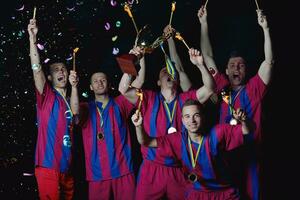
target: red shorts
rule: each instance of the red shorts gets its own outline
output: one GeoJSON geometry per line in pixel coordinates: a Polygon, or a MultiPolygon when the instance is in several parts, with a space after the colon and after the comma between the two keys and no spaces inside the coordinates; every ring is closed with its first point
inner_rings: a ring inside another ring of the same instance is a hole
{"type": "Polygon", "coordinates": [[[144,160],[140,168],[140,173],[139,178],[137,183],[136,200],[153,200],[160,199],[165,196],[170,200],[180,200],[184,199],[185,185],[185,180],[183,170],[182,168],[174,167],[169,167],[162,165],[160,165],[148,160],[144,160]]]}
{"type": "Polygon", "coordinates": [[[61,198],[65,200],[70,200],[73,198],[74,190],[74,179],[72,175],[64,173],[61,173],[53,169],[46,168],[42,167],[36,167],[35,170],[35,176],[37,180],[38,187],[40,200],[58,200],[61,198]]]}
{"type": "Polygon", "coordinates": [[[229,188],[224,190],[218,191],[198,191],[194,189],[187,189],[185,199],[188,200],[210,200],[239,200],[239,194],[237,190],[233,188],[229,188]]]}
{"type": "Polygon", "coordinates": [[[89,181],[89,200],[108,200],[112,199],[117,200],[132,200],[134,199],[135,189],[135,177],[133,173],[132,174],[128,174],[120,177],[108,180],[100,181],[89,181]]]}

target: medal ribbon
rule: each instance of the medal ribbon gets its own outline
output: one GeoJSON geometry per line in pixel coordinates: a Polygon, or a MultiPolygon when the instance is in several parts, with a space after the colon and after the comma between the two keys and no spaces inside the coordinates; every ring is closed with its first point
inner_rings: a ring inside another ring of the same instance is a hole
{"type": "Polygon", "coordinates": [[[96,108],[100,117],[100,125],[102,129],[104,123],[102,114],[106,106],[104,107],[102,113],[101,110],[98,108],[97,103],[98,102],[95,102],[96,106],[96,108]]]}
{"type": "Polygon", "coordinates": [[[70,106],[68,102],[64,96],[62,95],[60,91],[55,88],[54,88],[63,99],[66,104],[68,108],[68,111],[65,112],[68,112],[69,111],[71,115],[71,120],[73,118],[73,114],[70,106]]]}
{"type": "Polygon", "coordinates": [[[169,106],[168,106],[166,101],[164,101],[164,106],[167,112],[167,114],[169,121],[172,127],[175,112],[177,103],[177,100],[175,100],[172,110],[172,114],[170,111],[169,106]]]}
{"type": "Polygon", "coordinates": [[[234,105],[236,98],[237,98],[244,87],[243,85],[238,91],[233,100],[232,99],[231,90],[229,93],[229,105],[230,105],[232,106],[229,106],[230,114],[232,117],[233,115],[233,111],[234,105]]]}
{"type": "Polygon", "coordinates": [[[197,151],[195,158],[194,159],[194,155],[192,149],[191,140],[189,136],[188,138],[188,143],[191,159],[192,163],[192,167],[195,168],[196,164],[199,154],[200,150],[203,140],[203,135],[200,139],[199,145],[197,151]]]}

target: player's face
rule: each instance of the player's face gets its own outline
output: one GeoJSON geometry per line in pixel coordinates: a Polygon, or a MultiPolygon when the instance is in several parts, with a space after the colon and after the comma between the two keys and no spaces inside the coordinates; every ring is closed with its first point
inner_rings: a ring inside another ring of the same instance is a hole
{"type": "Polygon", "coordinates": [[[184,125],[190,133],[195,133],[199,132],[200,129],[202,124],[202,117],[201,113],[199,109],[196,105],[190,105],[188,106],[184,106],[182,112],[182,121],[184,125]]]}
{"type": "Polygon", "coordinates": [[[227,65],[226,73],[232,86],[239,86],[243,84],[245,79],[246,73],[246,69],[245,60],[241,57],[232,57],[234,58],[230,58],[227,65]]]}
{"type": "Polygon", "coordinates": [[[96,95],[100,95],[105,94],[108,92],[108,82],[107,77],[104,73],[100,73],[100,72],[98,73],[94,73],[91,78],[91,81],[90,88],[96,95]]]}
{"type": "Polygon", "coordinates": [[[66,66],[62,63],[55,63],[50,66],[50,78],[54,87],[61,88],[65,88],[67,84],[68,80],[68,72],[66,66]]]}
{"type": "Polygon", "coordinates": [[[161,86],[161,88],[174,88],[174,87],[176,88],[178,84],[178,81],[177,80],[173,80],[170,74],[168,73],[166,68],[164,68],[160,71],[159,78],[159,86],[161,86]]]}

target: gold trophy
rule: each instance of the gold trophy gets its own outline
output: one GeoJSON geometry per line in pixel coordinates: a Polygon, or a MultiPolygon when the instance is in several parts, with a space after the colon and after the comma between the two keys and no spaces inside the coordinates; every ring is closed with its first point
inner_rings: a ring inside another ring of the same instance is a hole
{"type": "MultiPolygon", "coordinates": [[[[170,37],[171,37],[173,33],[163,34],[159,37],[155,38],[151,29],[149,25],[145,25],[142,29],[138,30],[137,26],[133,17],[130,6],[126,3],[124,5],[124,9],[132,20],[134,26],[137,33],[137,35],[135,41],[135,46],[137,46],[144,50],[144,52],[149,54],[151,53],[158,47],[163,43],[170,37]]],[[[132,54],[123,54],[121,55],[116,57],[116,59],[123,73],[127,73],[136,77],[140,68],[139,63],[139,58],[136,56],[132,54]]]]}

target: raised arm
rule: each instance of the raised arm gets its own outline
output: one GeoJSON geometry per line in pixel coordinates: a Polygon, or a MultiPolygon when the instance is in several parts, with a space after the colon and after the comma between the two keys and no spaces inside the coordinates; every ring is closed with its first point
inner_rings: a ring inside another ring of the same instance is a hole
{"type": "Polygon", "coordinates": [[[27,29],[29,34],[30,52],[31,66],[33,71],[33,75],[36,89],[37,89],[40,94],[42,94],[46,80],[44,72],[43,73],[42,68],[40,63],[40,59],[36,43],[37,42],[37,38],[38,28],[36,24],[36,20],[35,19],[31,19],[28,25],[28,27],[27,29]]]}
{"type": "Polygon", "coordinates": [[[131,83],[132,77],[132,75],[125,73],[123,75],[120,81],[119,85],[119,89],[120,93],[124,95],[131,103],[136,103],[136,102],[138,99],[136,95],[136,91],[135,88],[136,88],[140,89],[143,86],[145,78],[145,63],[144,52],[141,48],[137,47],[132,48],[129,53],[132,54],[136,55],[139,59],[140,69],[137,76],[136,76],[134,81],[131,83]],[[129,87],[130,85],[131,84],[132,88],[129,87]]]}
{"type": "MultiPolygon", "coordinates": [[[[168,43],[169,51],[171,60],[175,63],[175,67],[179,74],[180,86],[183,91],[187,91],[191,88],[192,84],[184,70],[181,60],[177,52],[175,43],[173,37],[169,37],[167,41],[168,43]]],[[[167,35],[169,34],[170,36],[175,30],[170,26],[172,25],[167,25],[164,29],[164,34],[167,35]]]]}
{"type": "Polygon", "coordinates": [[[153,138],[147,135],[144,130],[142,122],[143,122],[143,119],[140,112],[138,113],[139,117],[137,117],[137,113],[133,114],[131,118],[133,123],[136,128],[136,133],[138,142],[142,145],[148,147],[158,147],[156,138],[153,138]]]}
{"type": "Polygon", "coordinates": [[[206,102],[213,93],[215,88],[215,83],[212,76],[204,64],[203,59],[198,50],[191,48],[189,51],[190,59],[192,63],[198,67],[201,73],[203,82],[204,85],[197,90],[197,97],[200,103],[202,103],[206,102]]]}
{"type": "Polygon", "coordinates": [[[207,11],[205,7],[203,6],[199,9],[198,14],[198,18],[201,24],[201,28],[200,43],[202,55],[206,64],[208,67],[209,71],[213,72],[212,75],[214,76],[218,71],[215,62],[213,58],[213,53],[209,37],[208,29],[207,16],[207,11]]]}
{"type": "Polygon", "coordinates": [[[273,67],[273,55],[272,46],[269,29],[266,16],[262,13],[262,10],[257,10],[258,24],[262,27],[264,36],[264,49],[265,59],[260,66],[258,73],[258,74],[265,84],[268,85],[270,81],[273,67]]]}
{"type": "Polygon", "coordinates": [[[71,70],[70,73],[69,77],[69,81],[71,86],[71,93],[70,104],[73,115],[78,115],[79,113],[79,100],[78,91],[77,87],[78,83],[79,80],[75,71],[71,70]]]}

